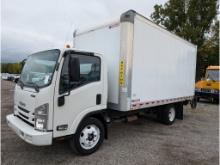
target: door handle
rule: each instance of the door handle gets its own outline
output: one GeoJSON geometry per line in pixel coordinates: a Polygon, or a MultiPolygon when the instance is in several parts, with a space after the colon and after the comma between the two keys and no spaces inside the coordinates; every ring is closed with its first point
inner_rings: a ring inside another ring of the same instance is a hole
{"type": "Polygon", "coordinates": [[[96,97],[96,105],[100,105],[101,103],[101,94],[97,94],[96,97]]]}

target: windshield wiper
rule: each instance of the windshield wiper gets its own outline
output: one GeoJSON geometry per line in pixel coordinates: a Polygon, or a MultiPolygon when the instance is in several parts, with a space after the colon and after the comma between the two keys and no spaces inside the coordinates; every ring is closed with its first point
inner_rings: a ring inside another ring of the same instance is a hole
{"type": "Polygon", "coordinates": [[[35,83],[31,82],[27,83],[33,85],[34,88],[36,92],[39,92],[39,86],[35,83]]]}
{"type": "MultiPolygon", "coordinates": [[[[27,83],[33,85],[34,88],[36,92],[39,92],[39,86],[36,84],[32,82],[27,83]]],[[[18,83],[20,86],[22,90],[25,85],[23,82],[24,81],[19,80],[18,83]]]]}

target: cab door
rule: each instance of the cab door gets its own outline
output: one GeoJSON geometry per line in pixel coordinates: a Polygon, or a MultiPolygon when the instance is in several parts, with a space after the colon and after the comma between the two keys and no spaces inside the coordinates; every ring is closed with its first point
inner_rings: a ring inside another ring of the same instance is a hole
{"type": "Polygon", "coordinates": [[[68,53],[63,59],[61,63],[63,63],[62,67],[60,67],[60,76],[58,76],[56,83],[54,101],[54,121],[53,127],[54,137],[58,137],[73,134],[77,126],[77,124],[85,114],[99,109],[103,106],[104,102],[102,98],[103,90],[103,79],[101,75],[102,71],[101,58],[97,56],[80,53],[76,53],[68,53]],[[72,68],[69,64],[70,58],[77,58],[79,63],[79,80],[70,81],[70,69],[74,69],[74,65],[72,68]]]}

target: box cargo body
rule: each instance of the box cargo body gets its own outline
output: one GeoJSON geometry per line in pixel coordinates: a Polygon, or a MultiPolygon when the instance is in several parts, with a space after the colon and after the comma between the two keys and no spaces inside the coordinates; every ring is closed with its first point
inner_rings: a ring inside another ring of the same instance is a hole
{"type": "Polygon", "coordinates": [[[152,22],[134,11],[131,10],[121,15],[120,19],[92,28],[85,30],[79,30],[74,32],[74,47],[80,49],[99,53],[103,55],[108,67],[108,107],[115,110],[126,111],[149,107],[183,101],[191,99],[194,95],[194,91],[196,63],[196,56],[197,50],[196,46],[177,36],[152,22]]]}

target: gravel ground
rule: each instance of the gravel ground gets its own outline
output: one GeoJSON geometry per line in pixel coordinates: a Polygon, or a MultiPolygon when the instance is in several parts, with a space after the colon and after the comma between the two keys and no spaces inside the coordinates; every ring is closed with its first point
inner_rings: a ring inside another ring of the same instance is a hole
{"type": "Polygon", "coordinates": [[[2,81],[1,124],[1,158],[2,164],[14,164],[18,165],[33,164],[79,164],[83,165],[88,164],[106,165],[110,164],[121,165],[131,165],[135,164],[142,165],[176,165],[180,164],[207,165],[219,165],[219,116],[218,105],[205,102],[199,103],[196,110],[191,110],[188,106],[184,108],[184,120],[176,120],[174,124],[170,126],[163,125],[157,122],[151,117],[144,117],[129,123],[117,122],[113,123],[109,129],[109,139],[105,140],[103,144],[97,152],[88,156],[76,156],[70,149],[67,142],[63,141],[57,142],[51,146],[43,147],[38,147],[27,144],[22,140],[7,126],[5,118],[7,114],[13,113],[13,90],[14,84],[7,81],[2,81]]]}

